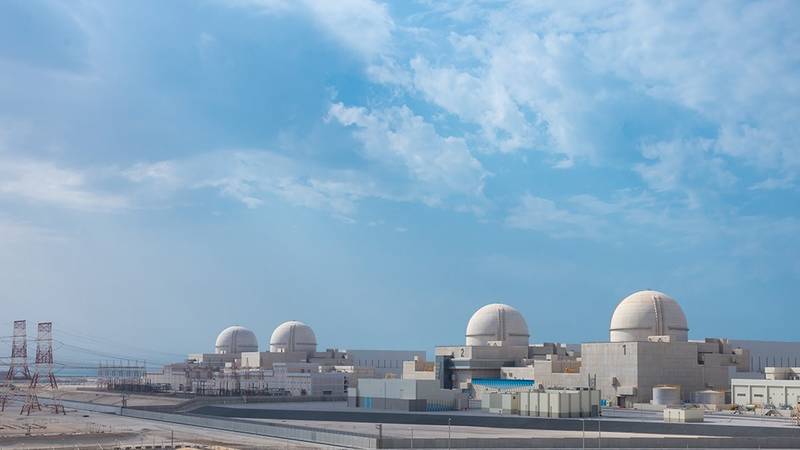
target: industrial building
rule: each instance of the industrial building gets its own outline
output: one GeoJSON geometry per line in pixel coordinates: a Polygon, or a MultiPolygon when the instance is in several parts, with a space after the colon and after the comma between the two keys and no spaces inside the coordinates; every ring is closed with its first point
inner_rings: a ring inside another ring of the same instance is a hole
{"type": "Polygon", "coordinates": [[[160,373],[147,373],[146,384],[161,386],[162,390],[188,392],[204,395],[232,395],[241,393],[304,396],[327,396],[344,398],[349,387],[357,385],[360,378],[383,378],[389,376],[398,378],[402,375],[404,361],[424,360],[425,351],[379,350],[347,350],[329,349],[318,352],[316,335],[311,327],[299,321],[288,321],[279,325],[272,333],[267,346],[269,351],[260,352],[257,338],[254,332],[241,326],[232,326],[223,330],[217,337],[213,353],[190,354],[185,361],[164,366],[160,373]]]}
{"type": "Polygon", "coordinates": [[[440,411],[468,409],[468,400],[466,394],[458,390],[442,389],[436,380],[410,379],[362,379],[357,388],[351,388],[348,392],[348,406],[369,409],[377,409],[411,411],[440,411]]]}
{"type": "Polygon", "coordinates": [[[609,328],[609,342],[582,343],[578,352],[558,343],[529,344],[530,332],[526,321],[518,310],[508,305],[496,303],[484,306],[475,312],[468,322],[465,335],[465,346],[436,346],[434,364],[418,361],[406,366],[402,376],[409,378],[439,380],[441,388],[461,390],[477,401],[485,393],[515,390],[519,392],[557,388],[598,390],[605,404],[627,407],[652,402],[654,388],[664,385],[678,385],[681,401],[691,401],[699,392],[728,392],[731,378],[738,372],[747,373],[751,372],[749,352],[745,349],[732,347],[726,339],[708,338],[701,341],[688,340],[689,325],[682,309],[675,299],[658,291],[639,291],[623,299],[613,311],[609,328]],[[531,386],[504,384],[502,380],[527,381],[531,386]]]}
{"type": "MultiPolygon", "coordinates": [[[[161,373],[147,374],[148,382],[176,391],[213,395],[240,393],[346,397],[350,406],[413,411],[472,408],[504,409],[491,402],[521,402],[527,414],[573,414],[572,409],[553,411],[552,407],[586,391],[591,403],[596,398],[601,404],[624,407],[671,406],[688,401],[717,406],[730,402],[754,404],[760,395],[767,395],[783,385],[783,396],[775,399],[782,405],[797,403],[797,396],[784,378],[798,377],[791,368],[763,368],[773,380],[752,380],[762,375],[752,367],[753,358],[751,352],[723,338],[689,339],[689,323],[678,301],[660,291],[638,291],[621,300],[611,314],[608,342],[586,342],[577,347],[553,342],[531,343],[531,332],[521,312],[509,305],[494,302],[477,309],[467,323],[463,345],[436,346],[433,361],[427,361],[423,351],[317,349],[317,337],[310,325],[294,320],[279,325],[270,336],[266,351],[260,351],[255,333],[238,325],[224,329],[217,338],[213,353],[190,354],[186,361],[165,366],[161,373]],[[556,394],[560,400],[549,401],[556,394]]],[[[792,360],[791,348],[770,347],[769,343],[759,342],[758,350],[765,360],[774,359],[777,351],[788,362],[792,360]]],[[[586,415],[582,402],[579,415],[586,415]]]]}
{"type": "Polygon", "coordinates": [[[559,389],[549,389],[547,390],[528,390],[516,392],[510,392],[504,391],[487,393],[482,400],[482,409],[495,413],[520,415],[524,416],[561,418],[572,417],[597,417],[600,412],[600,392],[592,389],[577,389],[573,390],[559,389]]]}
{"type": "Polygon", "coordinates": [[[726,339],[708,338],[701,341],[688,341],[688,322],[678,302],[667,295],[657,291],[639,291],[623,299],[616,308],[612,316],[609,329],[609,342],[581,344],[580,358],[569,358],[565,361],[556,355],[547,364],[534,365],[534,377],[538,383],[546,386],[593,387],[602,392],[602,398],[610,404],[629,408],[638,403],[650,403],[653,389],[660,385],[679,385],[682,401],[691,401],[696,392],[710,390],[727,390],[732,376],[737,372],[750,372],[750,357],[746,349],[732,347],[726,339]]]}
{"type": "Polygon", "coordinates": [[[766,367],[764,379],[745,379],[737,378],[731,380],[732,403],[741,406],[753,406],[763,408],[795,408],[800,402],[800,367],[766,367]]]}

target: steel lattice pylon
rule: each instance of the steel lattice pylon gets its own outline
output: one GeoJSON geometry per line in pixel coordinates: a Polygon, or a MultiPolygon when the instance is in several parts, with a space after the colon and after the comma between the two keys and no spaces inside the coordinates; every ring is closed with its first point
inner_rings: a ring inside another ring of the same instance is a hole
{"type": "Polygon", "coordinates": [[[25,413],[29,415],[34,409],[41,410],[42,404],[39,399],[39,391],[44,390],[50,391],[49,405],[53,410],[54,413],[65,413],[64,408],[58,396],[58,387],[57,380],[53,371],[52,322],[43,322],[38,324],[37,335],[37,348],[35,360],[35,367],[36,369],[29,386],[25,402],[20,413],[25,413]],[[47,381],[40,385],[39,382],[44,377],[47,381]]]}
{"type": "Polygon", "coordinates": [[[28,366],[27,353],[26,324],[26,320],[16,320],[13,326],[13,336],[11,358],[10,366],[6,376],[6,380],[21,379],[31,379],[31,374],[28,366]]]}
{"type": "Polygon", "coordinates": [[[29,369],[27,355],[26,320],[18,320],[13,322],[13,336],[9,368],[5,375],[4,383],[0,388],[0,411],[4,411],[6,406],[10,399],[18,394],[17,386],[14,383],[15,380],[30,380],[32,377],[29,369]]]}

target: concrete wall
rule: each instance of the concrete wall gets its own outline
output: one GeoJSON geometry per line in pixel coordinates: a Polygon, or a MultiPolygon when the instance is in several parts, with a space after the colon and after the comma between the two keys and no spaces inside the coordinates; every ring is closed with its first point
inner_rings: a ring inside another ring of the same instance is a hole
{"type": "Polygon", "coordinates": [[[416,358],[425,360],[426,351],[386,350],[347,350],[349,361],[356,367],[370,368],[375,370],[375,377],[382,378],[387,374],[402,375],[403,371],[403,363],[406,361],[412,361],[416,358]]]}
{"type": "Polygon", "coordinates": [[[763,373],[763,369],[767,367],[774,366],[786,367],[791,366],[800,366],[800,342],[757,341],[751,340],[736,340],[730,339],[729,344],[733,347],[741,347],[750,351],[749,358],[752,371],[763,373]]]}
{"type": "Polygon", "coordinates": [[[731,375],[735,373],[735,366],[732,362],[732,355],[698,353],[698,346],[706,343],[684,342],[661,343],[657,342],[619,342],[617,343],[598,343],[582,344],[582,367],[581,372],[583,376],[596,376],[596,386],[603,394],[603,398],[613,404],[617,404],[617,399],[621,397],[625,402],[623,406],[632,407],[633,403],[646,403],[652,400],[652,388],[661,384],[681,385],[682,400],[689,401],[694,392],[705,389],[728,390],[731,375]],[[698,357],[703,357],[705,364],[698,364],[698,357]]]}
{"type": "Polygon", "coordinates": [[[743,406],[748,405],[755,405],[759,406],[772,405],[779,408],[787,406],[794,407],[800,400],[800,380],[765,380],[743,379],[733,379],[731,382],[731,391],[732,403],[743,406]]]}
{"type": "Polygon", "coordinates": [[[599,415],[600,392],[595,390],[565,391],[531,391],[519,393],[518,411],[507,410],[505,397],[510,397],[510,394],[503,394],[503,414],[519,414],[524,416],[541,417],[591,417],[599,415]]]}
{"type": "Polygon", "coordinates": [[[355,402],[358,407],[373,409],[386,409],[414,411],[459,409],[462,403],[464,395],[458,391],[439,388],[439,383],[435,380],[397,379],[362,379],[356,393],[358,398],[355,402]]]}
{"type": "Polygon", "coordinates": [[[653,438],[645,437],[625,438],[597,436],[597,432],[591,433],[587,432],[586,438],[458,438],[449,439],[445,437],[433,438],[415,438],[412,443],[411,438],[388,438],[383,440],[382,448],[509,448],[573,449],[588,448],[632,449],[708,449],[712,448],[731,449],[737,448],[746,449],[764,448],[781,449],[797,449],[798,440],[790,438],[752,437],[736,438],[691,438],[673,437],[653,438]]]}

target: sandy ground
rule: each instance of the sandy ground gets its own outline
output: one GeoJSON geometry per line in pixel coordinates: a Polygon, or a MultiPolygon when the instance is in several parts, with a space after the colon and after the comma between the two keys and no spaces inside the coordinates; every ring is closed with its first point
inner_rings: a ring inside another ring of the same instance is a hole
{"type": "MultiPolygon", "coordinates": [[[[58,396],[64,400],[83,402],[111,406],[122,406],[122,394],[109,392],[79,391],[76,387],[68,386],[59,389],[58,396]]],[[[186,399],[173,397],[135,394],[126,394],[128,407],[139,406],[174,405],[186,401],[186,399]]],[[[50,397],[49,393],[46,391],[42,393],[42,397],[50,397]]]]}
{"type": "Polygon", "coordinates": [[[118,416],[114,415],[80,411],[68,408],[65,415],[55,415],[48,411],[36,412],[30,416],[19,416],[19,410],[21,405],[17,403],[8,406],[5,412],[0,412],[0,448],[42,448],[64,446],[73,446],[97,448],[118,445],[148,445],[169,444],[174,435],[174,442],[192,445],[219,446],[231,448],[253,447],[295,450],[333,448],[325,446],[263,437],[240,433],[222,431],[118,416]]]}

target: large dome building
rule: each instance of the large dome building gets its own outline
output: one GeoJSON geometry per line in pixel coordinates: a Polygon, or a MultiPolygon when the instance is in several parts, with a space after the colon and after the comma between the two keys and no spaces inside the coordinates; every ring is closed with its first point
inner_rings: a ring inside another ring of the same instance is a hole
{"type": "Polygon", "coordinates": [[[315,334],[311,327],[302,322],[296,321],[287,321],[276,328],[271,336],[269,344],[270,352],[276,353],[287,352],[302,352],[311,353],[316,352],[317,346],[317,342],[315,334]]]}
{"type": "Polygon", "coordinates": [[[220,354],[235,354],[245,352],[258,352],[258,341],[256,335],[249,329],[239,326],[231,326],[222,331],[217,337],[215,347],[215,353],[220,354]]]}
{"type": "Polygon", "coordinates": [[[495,303],[483,306],[474,313],[468,323],[466,331],[466,346],[488,346],[495,342],[500,345],[511,346],[528,346],[530,336],[527,324],[523,316],[517,309],[505,304],[495,303]]]}
{"type": "Polygon", "coordinates": [[[688,342],[688,326],[686,318],[680,306],[676,300],[661,292],[649,290],[636,292],[623,299],[617,306],[612,316],[610,327],[610,342],[647,341],[650,336],[668,336],[672,342],[688,342]]]}

